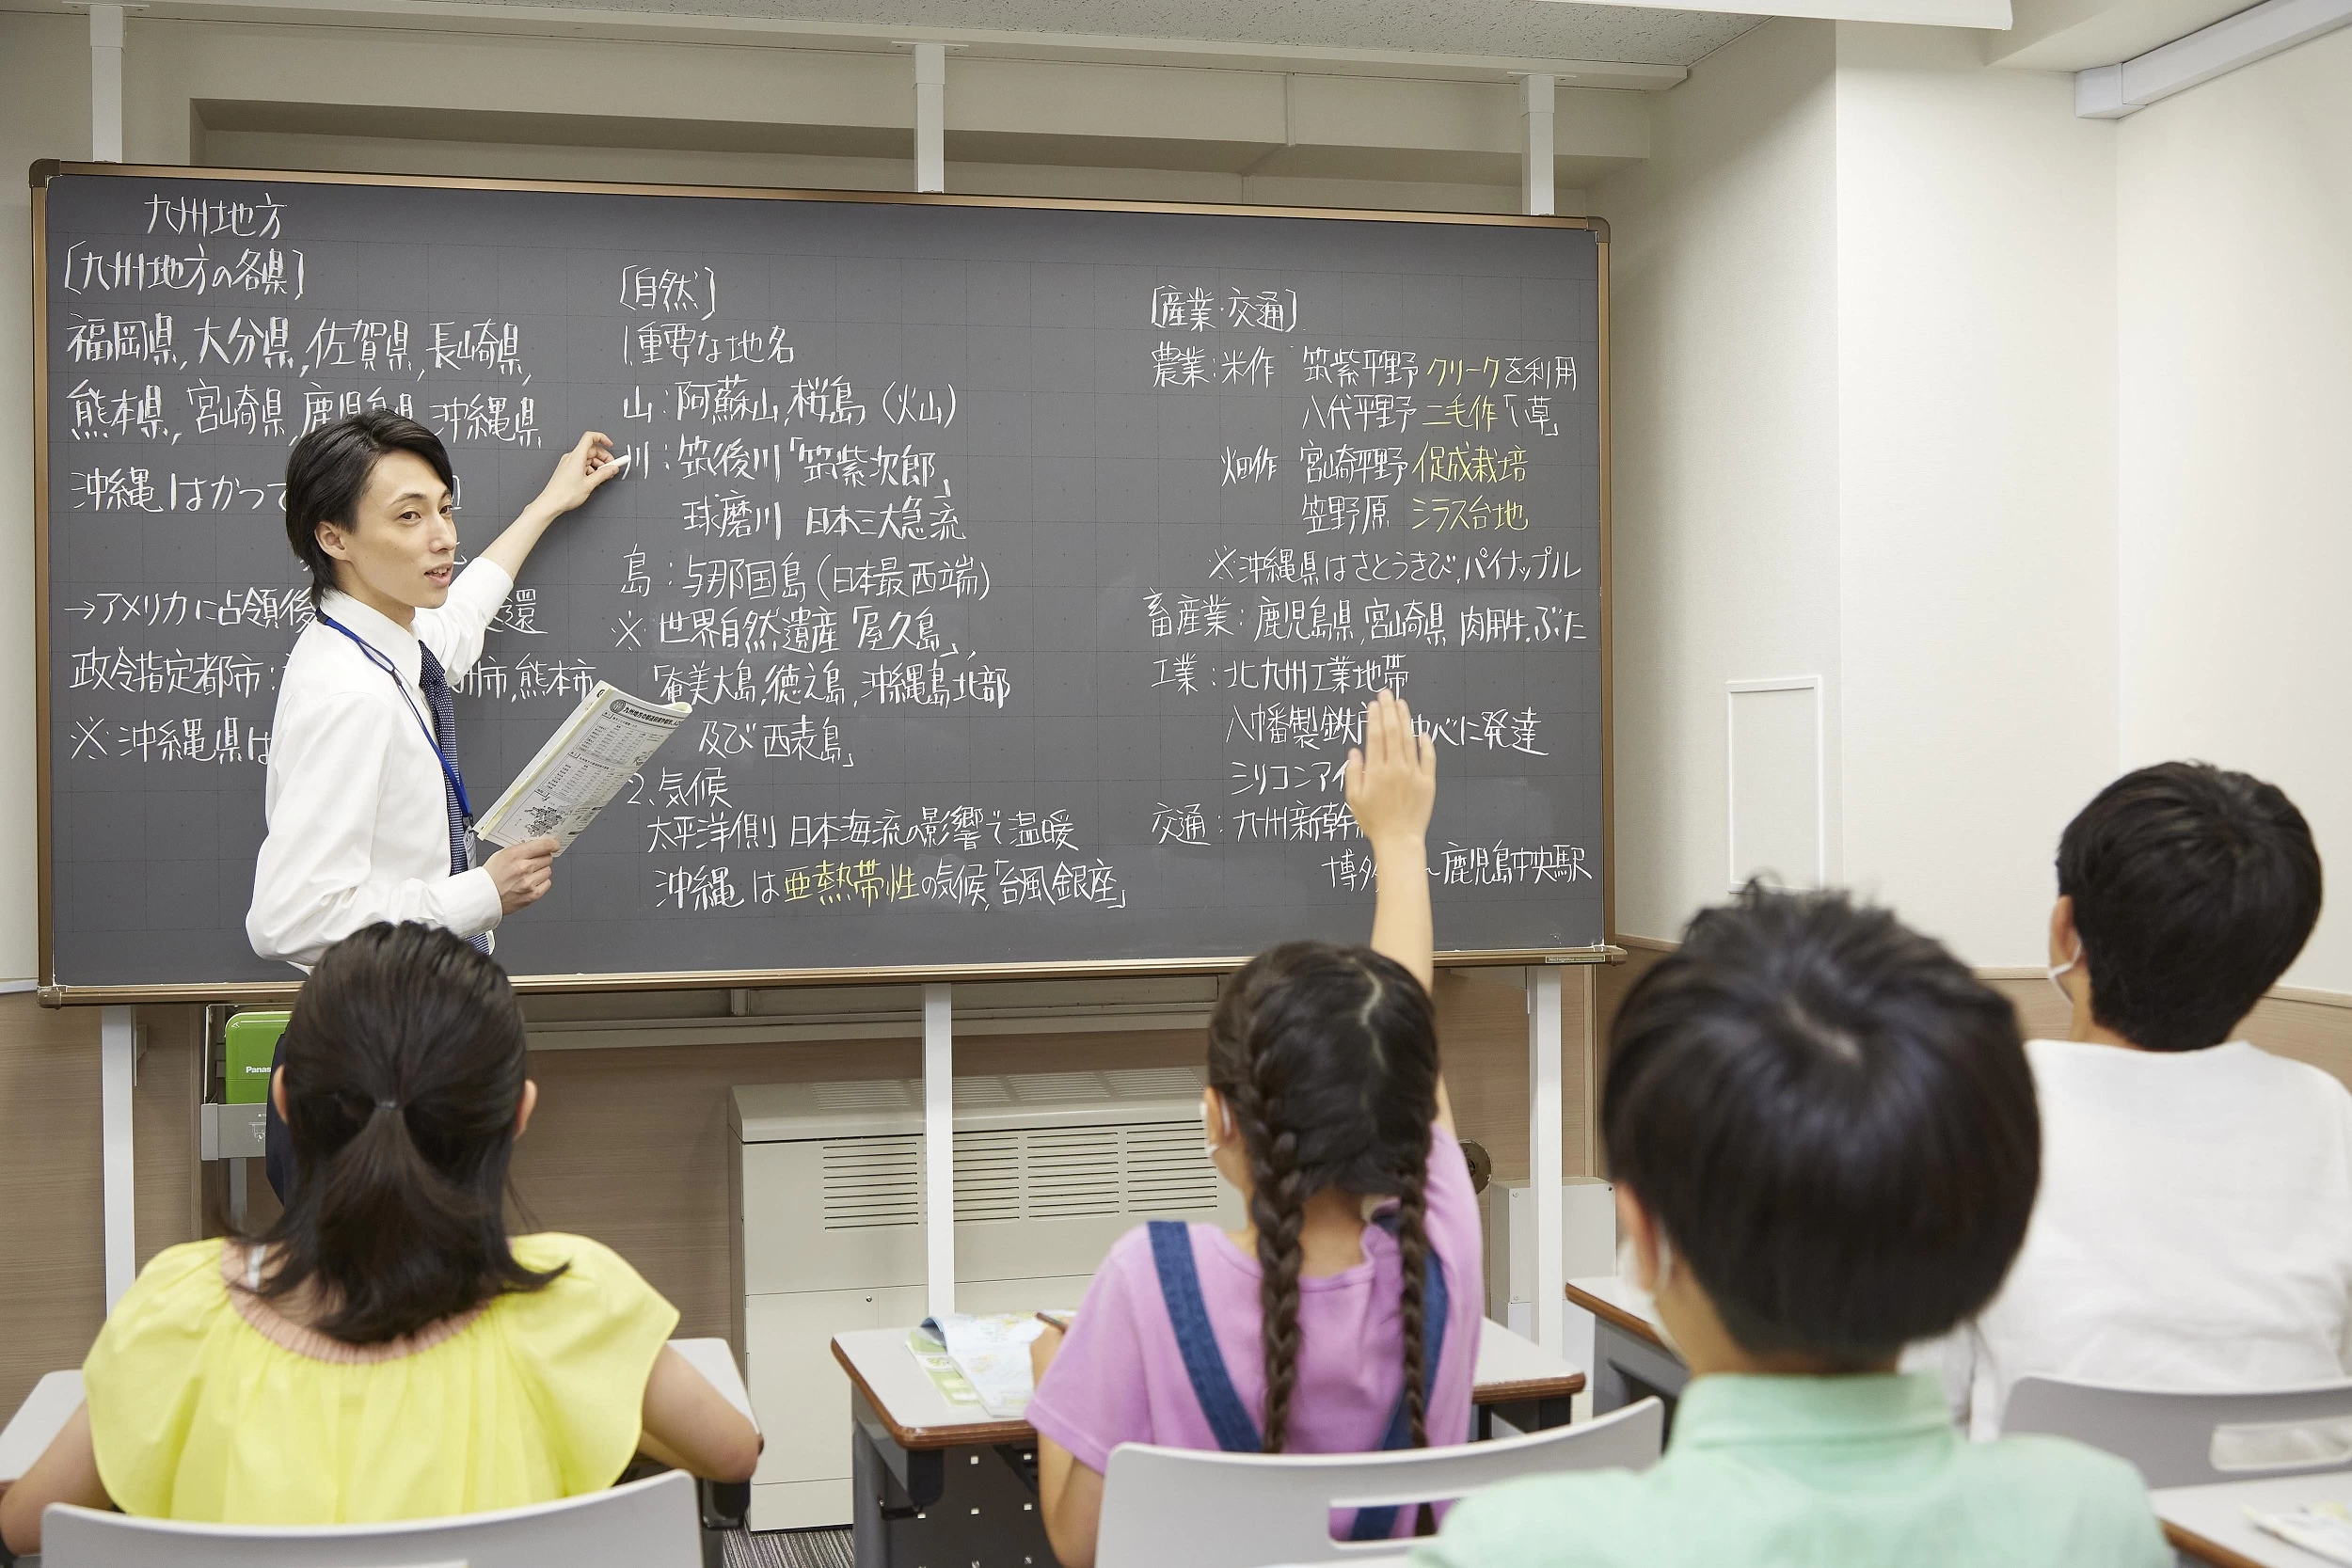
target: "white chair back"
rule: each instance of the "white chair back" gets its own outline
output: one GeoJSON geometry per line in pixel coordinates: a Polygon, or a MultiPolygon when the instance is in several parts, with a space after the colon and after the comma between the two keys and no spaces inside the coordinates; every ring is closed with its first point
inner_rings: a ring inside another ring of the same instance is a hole
{"type": "Polygon", "coordinates": [[[2046,1433],[2073,1438],[2133,1462],[2150,1488],[2222,1482],[2352,1466],[2352,1381],[2265,1392],[2227,1393],[2180,1392],[2107,1386],[2030,1375],[2013,1385],[2002,1424],[2005,1433],[2046,1433]]]}
{"type": "Polygon", "coordinates": [[[62,1505],[49,1507],[43,1517],[43,1568],[701,1568],[702,1553],[693,1479],[674,1471],[610,1490],[523,1508],[447,1518],[351,1526],[247,1527],[136,1518],[62,1505]]]}
{"type": "Polygon", "coordinates": [[[1366,1454],[1258,1455],[1126,1444],[1112,1451],[1105,1481],[1096,1560],[1099,1568],[1263,1568],[1268,1564],[1324,1563],[1394,1556],[1397,1542],[1341,1543],[1331,1538],[1331,1510],[1392,1505],[1406,1507],[1465,1497],[1501,1481],[1534,1475],[1611,1467],[1645,1468],[1659,1459],[1663,1412],[1657,1399],[1647,1399],[1588,1423],[1485,1443],[1366,1454]]]}

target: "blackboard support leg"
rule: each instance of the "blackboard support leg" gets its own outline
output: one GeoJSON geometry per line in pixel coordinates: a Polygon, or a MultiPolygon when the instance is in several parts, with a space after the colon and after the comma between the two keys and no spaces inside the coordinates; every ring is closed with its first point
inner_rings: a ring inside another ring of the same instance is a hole
{"type": "Polygon", "coordinates": [[[926,1238],[928,1315],[937,1318],[955,1311],[955,1277],[953,1172],[952,986],[933,983],[924,988],[923,1080],[924,1095],[924,1201],[926,1238]]]}
{"type": "Polygon", "coordinates": [[[109,1313],[134,1281],[136,1271],[133,1103],[136,1074],[137,1027],[134,1006],[107,1005],[101,1012],[101,1070],[102,1161],[104,1278],[107,1308],[109,1313]]]}
{"type": "Polygon", "coordinates": [[[1560,967],[1543,964],[1527,969],[1530,1053],[1530,1179],[1533,1195],[1536,1264],[1533,1307],[1534,1338],[1541,1348],[1556,1355],[1565,1354],[1565,1264],[1563,1253],[1563,976],[1560,967]]]}

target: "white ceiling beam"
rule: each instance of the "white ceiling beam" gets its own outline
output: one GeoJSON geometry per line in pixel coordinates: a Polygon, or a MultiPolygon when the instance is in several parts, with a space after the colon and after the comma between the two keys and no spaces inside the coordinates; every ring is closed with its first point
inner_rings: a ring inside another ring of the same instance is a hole
{"type": "Polygon", "coordinates": [[[2252,8],[2131,59],[2076,72],[2076,113],[2083,118],[2121,119],[2163,99],[2352,24],[2352,0],[2266,0],[2252,8]]]}
{"type": "MultiPolygon", "coordinates": [[[[523,34],[550,32],[643,40],[884,51],[919,41],[938,41],[968,49],[972,57],[1057,59],[1330,74],[1505,81],[1533,72],[1549,73],[1564,87],[1662,92],[1689,78],[1686,67],[1661,64],[1156,37],[893,25],[546,4],[485,3],[481,0],[151,0],[146,12],[158,18],[523,34]]],[[[0,0],[0,10],[22,8],[22,0],[0,0]]]]}
{"type": "Polygon", "coordinates": [[[1779,17],[2007,30],[2012,24],[2010,0],[1610,0],[1610,4],[1636,8],[1779,17]]]}

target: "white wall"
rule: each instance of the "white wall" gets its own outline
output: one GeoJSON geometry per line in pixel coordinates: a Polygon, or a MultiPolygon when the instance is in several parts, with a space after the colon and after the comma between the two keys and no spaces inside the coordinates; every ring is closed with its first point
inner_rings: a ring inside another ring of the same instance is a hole
{"type": "MultiPolygon", "coordinates": [[[[1749,33],[1696,66],[1688,81],[1656,100],[1649,160],[1594,187],[1592,209],[1611,221],[1616,924],[1621,932],[1672,939],[1695,907],[1723,898],[1726,879],[1724,681],[1800,673],[1831,675],[1830,735],[1835,748],[1839,634],[1836,524],[1836,288],[1833,26],[1777,21],[1749,33]]],[[[1832,778],[1832,845],[1838,823],[1832,778]]]]}
{"type": "Polygon", "coordinates": [[[0,982],[27,979],[34,974],[37,940],[36,858],[34,546],[30,203],[24,172],[38,157],[89,157],[88,22],[79,17],[0,13],[0,982]]]}
{"type": "Polygon", "coordinates": [[[1743,36],[1656,102],[1650,159],[1595,186],[1592,202],[1613,226],[1618,928],[1633,936],[1674,937],[1694,908],[1724,897],[1726,868],[1725,682],[1813,673],[1825,678],[1827,873],[1883,898],[1980,965],[2037,962],[2058,830],[2115,767],[2113,128],[2074,119],[2066,78],[1986,70],[1974,33],[1782,20],[1743,36]]]}
{"type": "Polygon", "coordinates": [[[2114,177],[2112,124],[2075,118],[2070,77],[1984,68],[1979,36],[1956,30],[1842,24],[1836,82],[1839,486],[1846,876],[1981,966],[2042,962],[2058,834],[2081,803],[2116,773],[2114,177]]]}
{"type": "MultiPolygon", "coordinates": [[[[2188,755],[2251,771],[2280,784],[2307,814],[2340,890],[2352,881],[2352,29],[2338,32],[2157,103],[2119,123],[2122,665],[2122,749],[2128,764],[2188,755]]],[[[2352,913],[2340,892],[2288,984],[2352,992],[2352,913]]]]}

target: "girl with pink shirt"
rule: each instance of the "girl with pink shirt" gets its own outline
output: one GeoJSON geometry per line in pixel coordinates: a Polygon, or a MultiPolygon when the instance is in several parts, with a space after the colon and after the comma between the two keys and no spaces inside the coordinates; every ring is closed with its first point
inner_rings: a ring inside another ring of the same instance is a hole
{"type": "MultiPolygon", "coordinates": [[[[1436,788],[1434,742],[1414,731],[1406,705],[1387,691],[1367,707],[1364,744],[1348,758],[1346,798],[1376,860],[1379,891],[1370,945],[1287,942],[1258,956],[1226,985],[1211,1022],[1204,1126],[1211,1159],[1247,1200],[1250,1224],[1239,1232],[1158,1221],[1123,1235],[1097,1272],[1068,1335],[1050,1330],[1032,1347],[1040,1382],[1027,1414],[1040,1437],[1041,1505],[1051,1544],[1066,1568],[1091,1568],[1109,1452],[1125,1442],[1262,1452],[1356,1452],[1467,1442],[1484,1280],[1479,1215],[1441,1080],[1429,986],[1433,943],[1424,839],[1436,788]]],[[[1428,1526],[1412,1512],[1380,1509],[1339,1523],[1355,1540],[1410,1535],[1428,1526]]]]}

